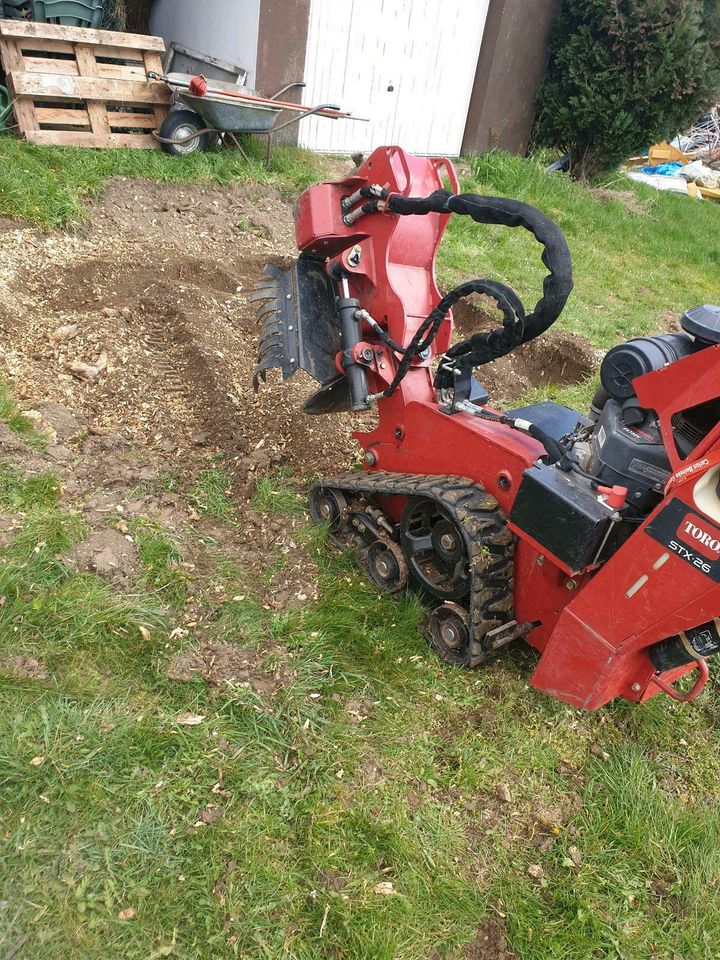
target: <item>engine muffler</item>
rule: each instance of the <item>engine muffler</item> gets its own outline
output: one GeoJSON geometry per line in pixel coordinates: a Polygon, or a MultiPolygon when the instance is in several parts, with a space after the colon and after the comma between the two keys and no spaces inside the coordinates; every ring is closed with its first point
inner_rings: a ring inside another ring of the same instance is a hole
{"type": "Polygon", "coordinates": [[[648,654],[652,664],[660,673],[691,663],[695,660],[708,657],[720,651],[720,617],[697,627],[689,629],[656,644],[649,648],[648,654]]]}

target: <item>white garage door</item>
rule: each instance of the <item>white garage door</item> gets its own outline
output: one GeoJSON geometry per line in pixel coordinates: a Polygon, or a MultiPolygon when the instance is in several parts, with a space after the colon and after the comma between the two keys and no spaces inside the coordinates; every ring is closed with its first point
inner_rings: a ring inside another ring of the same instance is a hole
{"type": "Polygon", "coordinates": [[[304,104],[335,103],[357,115],[370,118],[370,123],[312,118],[300,121],[299,144],[318,151],[344,153],[370,150],[382,144],[398,144],[413,153],[459,155],[488,7],[489,0],[312,0],[305,72],[304,104]]]}

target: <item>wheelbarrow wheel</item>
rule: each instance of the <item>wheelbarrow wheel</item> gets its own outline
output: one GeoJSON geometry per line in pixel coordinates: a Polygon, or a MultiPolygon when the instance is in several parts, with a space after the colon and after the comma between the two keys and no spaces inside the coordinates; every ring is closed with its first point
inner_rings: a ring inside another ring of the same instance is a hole
{"type": "Polygon", "coordinates": [[[208,126],[196,112],[189,110],[178,110],[170,112],[160,128],[159,132],[162,150],[173,156],[184,156],[199,150],[204,151],[209,148],[209,132],[199,133],[208,126]]]}

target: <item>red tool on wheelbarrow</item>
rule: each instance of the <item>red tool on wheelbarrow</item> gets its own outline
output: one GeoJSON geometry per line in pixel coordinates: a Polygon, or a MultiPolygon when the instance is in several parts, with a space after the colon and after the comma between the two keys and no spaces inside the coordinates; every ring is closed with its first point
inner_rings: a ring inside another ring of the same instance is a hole
{"type": "Polygon", "coordinates": [[[341,473],[314,483],[309,494],[312,519],[327,524],[337,545],[354,548],[375,587],[393,593],[413,588],[428,605],[427,640],[447,663],[477,668],[519,637],[541,652],[531,683],[569,704],[592,710],[618,697],[641,702],[662,691],[680,701],[697,697],[708,679],[707,658],[720,648],[720,306],[690,308],[680,320],[683,332],[630,340],[611,349],[602,362],[599,387],[587,416],[557,403],[538,403],[501,413],[472,372],[542,334],[557,320],[572,290],[571,256],[561,230],[539,210],[515,200],[459,193],[456,175],[448,160],[413,157],[396,147],[381,147],[347,180],[313,186],[298,199],[295,216],[299,259],[288,272],[267,267],[265,281],[255,294],[263,321],[255,386],[271,367],[280,367],[286,379],[302,367],[322,385],[304,406],[309,415],[378,407],[378,426],[353,435],[365,451],[365,470],[341,473]],[[547,271],[540,300],[528,311],[512,288],[494,279],[473,279],[440,296],[433,273],[437,248],[451,215],[530,231],[542,246],[547,271]],[[503,315],[502,325],[452,345],[452,305],[474,293],[493,298],[503,315]],[[689,690],[673,683],[693,671],[696,679],[689,690]]]}

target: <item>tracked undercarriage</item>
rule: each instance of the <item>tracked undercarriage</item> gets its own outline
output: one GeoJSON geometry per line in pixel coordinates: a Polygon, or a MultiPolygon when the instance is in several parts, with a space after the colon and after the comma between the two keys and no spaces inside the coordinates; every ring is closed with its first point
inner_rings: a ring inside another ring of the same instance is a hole
{"type": "Polygon", "coordinates": [[[334,543],[342,549],[353,548],[372,582],[382,591],[396,593],[408,588],[418,590],[430,610],[425,629],[429,643],[446,662],[463,667],[477,667],[532,626],[518,624],[513,618],[513,540],[496,500],[478,484],[464,477],[429,477],[380,472],[349,472],[316,483],[310,490],[310,512],[314,521],[328,524],[334,543]],[[403,498],[405,504],[397,521],[380,505],[390,498],[403,498]]]}

